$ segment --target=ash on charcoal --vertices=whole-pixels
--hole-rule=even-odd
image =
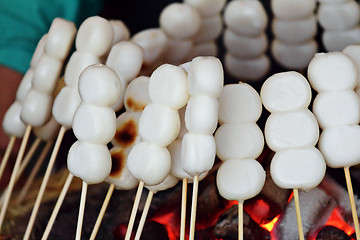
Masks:
[[[336,201],[329,196],[322,190],[318,188],[316,188],[308,192],[301,191],[299,195],[300,200],[300,204],[301,214],[303,226],[304,235],[308,238],[313,237],[319,228],[324,225],[329,217],[336,206]],[[292,199],[286,208],[284,213],[280,217],[274,227],[273,232],[274,236],[278,239],[299,239],[295,208],[294,199]]]
[[[214,231],[215,236],[224,240],[238,240],[238,206],[234,205],[222,214],[219,218],[215,226]],[[266,230],[262,228],[253,220],[250,217],[245,211],[243,217],[244,239],[251,240],[256,240],[260,239],[264,240],[271,239],[270,233]]]
[[[326,174],[323,180],[319,186],[322,189],[329,195],[336,200],[337,203],[340,209],[341,214],[344,219],[348,224],[352,224],[353,222],[352,214],[351,210],[351,206],[349,202],[349,197],[347,189],[340,184],[331,177],[330,175]],[[354,195],[354,198],[357,210],[358,217],[360,217],[360,199],[358,199],[357,195]]]
[[[317,235],[316,240],[351,240],[351,239],[346,233],[339,229],[333,226],[326,226],[322,228],[321,229]]]

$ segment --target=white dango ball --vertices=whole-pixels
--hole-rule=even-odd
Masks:
[[[168,175],[161,183],[153,186],[145,186],[148,190],[154,193],[157,193],[159,191],[163,191],[171,188],[175,186],[179,181],[179,179],[171,175]]]
[[[295,188],[307,191],[317,186],[322,180],[325,174],[326,166],[324,159],[322,155],[316,148],[312,147],[306,148],[300,148],[292,149],[276,152],[272,160],[270,168],[271,173],[271,177],[278,186],[285,189],[293,189]]]
[[[139,127],[139,121],[141,114],[141,112],[136,112],[124,111],[116,120],[116,130],[115,135],[111,142],[114,146],[118,146],[124,148],[130,148],[135,144],[141,141],[141,138],[138,131]]]
[[[283,42],[294,44],[299,44],[309,40],[316,35],[317,29],[317,24],[315,15],[310,15],[309,17],[302,19],[293,20],[289,21],[290,20],[284,20],[276,18],[272,21],[272,30],[277,39]]]
[[[357,124],[352,126],[342,126],[334,128],[325,129],[322,133],[319,140],[319,149],[322,153],[328,166],[335,168],[346,167],[353,166],[359,164],[360,154],[360,128]]]
[[[126,25],[125,25],[123,21],[119,20],[109,20],[109,22],[111,25],[113,29],[113,40],[111,45],[114,45],[119,42],[128,40],[130,36],[130,32]]]
[[[25,74],[20,83],[16,93],[16,99],[19,103],[23,103],[25,101],[28,91],[31,89],[32,85],[32,80],[34,75],[34,71],[33,69],[29,69]]]
[[[203,173],[209,171],[212,167],[214,163],[216,151],[216,145],[214,137],[211,135],[198,134],[189,132],[183,138],[181,154],[182,158],[182,165],[184,170],[191,176],[198,176]]]
[[[258,126],[254,123],[248,123],[244,124],[224,124],[219,127],[215,134],[216,146],[217,151],[217,156],[223,161],[234,158],[238,159],[247,158],[252,158],[256,159],[261,153],[263,149],[264,145],[264,138],[262,132]]]
[[[357,24],[356,26],[350,29],[345,30],[341,31],[341,34],[339,34],[339,31],[325,31],[322,36],[322,41],[327,51],[332,52],[336,51],[340,51],[349,45],[359,43],[360,35],[360,28]]]
[[[54,117],[51,117],[49,121],[44,125],[39,127],[33,128],[33,131],[36,136],[45,141],[50,141],[56,138],[57,134],[59,133],[60,127],[60,126],[56,121]]]
[[[190,132],[202,134],[211,134],[216,130],[218,120],[219,104],[217,99],[208,97],[203,95],[198,95],[200,96],[191,97],[187,105],[185,115],[185,122],[187,130]]]
[[[108,178],[105,181],[115,185],[115,188],[123,190],[129,190],[134,188],[138,185],[138,181],[129,171],[127,167],[127,163],[128,153],[129,151],[120,147],[113,147],[110,151],[111,156],[112,160],[112,166],[111,171]]]
[[[123,41],[114,45],[111,49],[108,57],[106,63],[106,65],[113,69],[117,73],[118,77],[123,81],[121,82],[127,82],[135,78],[138,74],[141,68],[143,61],[144,56],[144,52],[142,48],[134,42],[128,41]]]
[[[357,125],[360,121],[360,101],[358,95],[352,90],[346,90],[342,91],[336,91],[322,92],[318,94],[314,101],[313,106],[313,111],[318,120],[319,124],[322,129],[333,127],[336,127],[344,125]]]
[[[67,54],[72,46],[76,31],[76,27],[74,23],[61,18],[55,18],[52,23],[49,30],[45,46],[46,55],[52,58],[57,59],[63,62],[67,56]]]
[[[128,157],[127,166],[129,170],[139,181],[143,181],[147,185],[156,185],[162,182],[170,172],[171,164],[171,159],[169,151],[164,147],[159,146],[151,143],[144,142],[140,142],[134,146],[130,152]]]
[[[190,95],[205,95],[213,98],[217,98],[221,95],[224,83],[223,70],[222,65],[219,59],[215,57],[196,57],[191,61],[191,65],[188,76],[188,87]]]
[[[272,113],[269,117],[266,122],[265,129],[265,134],[266,142],[270,148],[274,151],[278,151],[286,149],[300,147],[313,146],[317,143],[319,136],[319,129],[317,121],[314,115],[307,109],[295,111],[289,112],[280,112]]]
[[[167,46],[164,53],[163,61],[171,63],[179,63],[179,64],[188,59],[194,45],[192,40],[190,39],[178,39],[170,38],[169,40],[168,38]]]
[[[95,184],[103,182],[109,175],[111,171],[111,167],[112,163],[110,153],[106,145],[91,143],[83,141],[76,141],[72,146],[69,151],[67,161],[67,166],[70,173],[77,177],[81,178],[84,181],[89,184]]]
[[[182,158],[181,153],[182,145],[182,141],[181,139],[177,139],[169,145],[168,148],[169,151],[171,156],[171,161],[172,159],[170,174],[175,177],[179,179],[188,179],[190,183],[191,182],[192,182],[193,177],[192,177],[186,172],[185,171],[182,166]],[[208,172],[203,172],[199,177],[199,182],[207,176]]]
[[[180,121],[178,111],[174,109],[156,103],[152,103],[146,106],[140,118],[139,125],[139,131],[140,135],[144,141],[148,141],[161,146],[165,146],[171,143],[177,136],[180,129]]]
[[[290,71],[291,72],[278,73],[273,75],[266,80],[262,86],[260,95],[263,103],[266,109],[271,112],[275,112],[292,111],[307,108],[310,103],[311,99],[311,89],[307,81],[301,74],[296,72]]]
[[[125,91],[124,100],[124,105],[126,110],[135,112],[144,110],[145,107],[151,102],[148,91],[149,87],[149,80],[150,78],[146,76],[140,76],[131,81],[128,85]]]
[[[201,22],[201,17],[197,10],[191,6],[183,3],[172,3],[163,9],[160,15],[159,19],[161,28],[169,35],[174,38],[181,39],[190,38],[199,30]]]
[[[256,82],[266,75],[270,68],[270,61],[268,57],[264,54],[256,58],[250,59],[240,59],[236,57],[228,51],[225,55],[225,66],[229,73],[235,77],[243,80]]]
[[[227,123],[237,123],[256,122],[259,118],[261,114],[262,110],[262,105],[260,97],[256,90],[249,85],[245,83],[238,84],[231,84],[223,86],[223,91],[221,96],[219,99],[219,103],[220,107],[219,112],[219,120],[220,124]]]
[[[88,53],[82,53],[75,51],[71,56],[65,70],[64,76],[64,80],[67,86],[72,87],[77,89],[78,87],[78,82],[81,72],[87,67],[91,65],[96,64],[101,62],[100,58],[92,55]]]
[[[170,174],[180,179],[185,179],[183,178],[189,179],[192,177],[187,173],[185,171],[182,167],[181,161],[182,159],[181,153],[182,143],[182,139],[177,139],[171,143],[168,147],[169,152],[171,156],[171,161],[172,159]]]
[[[22,109],[22,105],[18,102],[16,100],[9,108],[6,112],[2,123],[3,129],[5,133],[9,136],[14,136],[18,138],[22,138],[25,132],[26,127],[20,117]]]
[[[54,117],[59,124],[66,128],[71,128],[72,126],[72,122],[74,114],[77,108],[81,102],[81,99],[77,90],[71,87],[69,87],[65,86],[65,87],[61,89],[60,93],[57,96],[54,101],[52,112]]]
[[[268,46],[268,41],[265,33],[260,34],[256,36],[251,36],[239,35],[228,28],[225,30],[223,39],[226,49],[230,52],[235,56],[239,58],[252,58],[261,56],[266,50]]]
[[[201,19],[201,27],[198,32],[197,32],[193,38],[194,42],[196,43],[217,39],[220,35],[222,31],[223,25],[222,18],[220,14],[216,14],[216,15],[206,18]]]
[[[30,89],[27,96],[26,100],[23,105],[21,113],[21,118],[25,123],[30,125],[34,127],[40,126],[44,124],[50,119],[51,115],[52,100],[52,96],[42,93],[36,91],[32,89]]]
[[[175,109],[179,109],[185,105],[189,99],[188,88],[187,75],[184,69],[180,67],[168,64],[163,64],[154,71],[151,76],[149,82],[149,96],[152,102],[161,104]]]
[[[34,52],[30,62],[30,67],[34,69],[37,65],[41,57],[44,53],[45,49],[45,46],[48,34],[47,33],[43,35],[39,41]]]
[[[78,89],[79,87],[79,93],[83,101],[88,104],[100,107],[105,107],[110,106],[116,102],[120,97],[121,92],[122,88],[121,85],[120,80],[115,72],[110,68],[105,65],[101,64],[95,64],[97,65],[92,65],[86,68],[80,75]]]
[[[78,140],[84,141],[88,141],[93,143],[102,144],[106,144],[112,140],[114,136],[116,129],[116,116],[114,112],[111,108],[107,108],[94,106],[83,102],[79,105],[73,118],[73,131]]]
[[[316,1],[312,0],[307,1],[299,0],[274,0],[272,1],[271,2],[271,7],[274,14],[276,16],[280,18],[289,20],[296,19],[300,19],[305,18],[312,14],[315,9],[316,5]]]
[[[339,52],[333,52],[331,53],[318,53],[311,61],[308,68],[308,77],[312,87],[318,92],[325,91],[334,91],[352,89],[356,86],[357,82],[357,70],[355,65],[349,57],[343,53]]]
[[[202,42],[194,45],[192,48],[190,55],[193,58],[199,56],[217,56],[218,54],[218,47],[214,41],[210,40],[211,41]]]
[[[271,47],[271,51],[275,59],[283,66],[289,69],[302,69],[306,68],[311,60],[318,51],[318,46],[316,41],[312,39],[306,42],[299,44],[290,44],[283,42],[276,39],[272,42]]]
[[[160,60],[160,59],[163,55],[167,45],[168,39],[164,31],[158,28],[151,28],[153,29],[148,29],[141,31],[133,36],[131,40],[143,48],[144,52],[144,64],[146,65],[150,65]]]
[[[45,94],[52,94],[53,90],[57,84],[58,78],[62,70],[62,65],[63,65],[62,61],[48,56],[49,55],[44,55],[40,58],[39,62],[34,71],[34,74],[32,82],[32,89]]]
[[[327,30],[336,30],[340,31],[354,27],[359,22],[360,18],[360,7],[356,1],[350,1],[340,4],[320,4],[317,15],[319,22],[322,27]]]
[[[227,26],[235,32],[241,35],[251,36],[255,36],[260,34],[264,31],[266,27],[268,22],[268,18],[265,9],[259,1],[247,0],[241,1],[230,1],[225,8],[224,13],[224,20]]]
[[[255,196],[260,193],[264,185],[266,176],[264,170],[260,164],[256,160],[252,159],[230,159],[222,164],[219,169],[217,175],[216,179],[217,187],[221,196],[229,200],[236,200],[242,202]]]
[[[226,2],[226,0],[186,0],[183,2],[192,6],[198,10],[202,17],[205,17],[212,16],[215,14],[220,12],[223,8]]]
[[[87,18],[80,26],[76,38],[75,43],[77,51],[81,52],[88,53],[95,56],[100,57],[107,53],[111,46],[113,39],[113,30],[112,26],[109,21],[101,17],[97,16]]]

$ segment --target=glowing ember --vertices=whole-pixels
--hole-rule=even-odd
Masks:
[[[335,208],[332,213],[327,222],[325,225],[328,225],[336,227],[342,230],[347,234],[350,236],[351,235],[354,233],[354,228],[346,223],[340,213],[340,210],[337,208]]]
[[[271,232],[274,226],[278,219],[279,219],[280,215],[276,216],[271,222],[264,224],[260,225],[261,227],[269,231],[270,232]]]

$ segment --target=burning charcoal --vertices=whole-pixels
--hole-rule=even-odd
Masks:
[[[322,190],[318,188],[316,188],[308,192],[300,192],[300,205],[303,227],[304,234],[307,238],[311,238],[316,232],[320,227],[324,225],[329,217],[336,206],[336,201],[329,196]],[[275,225],[273,231],[274,234],[277,239],[298,239],[298,232],[294,200],[292,199],[286,208],[284,213],[280,217],[278,221]]]
[[[258,196],[245,202],[244,208],[256,222],[263,224],[264,223],[268,223],[278,215],[282,213],[286,206],[292,191],[288,189],[282,189],[277,186],[273,181],[270,174],[270,165],[273,154],[268,148],[265,148],[264,153],[260,156],[264,159],[260,159],[263,165],[266,172],[266,179],[265,184],[262,190]]]
[[[197,213],[196,223],[202,226],[203,227],[208,227],[214,225],[221,213],[225,207],[227,201],[225,200],[219,195],[215,182],[213,182],[205,188],[203,190],[198,196]]]
[[[341,210],[341,213],[345,221],[349,224],[353,222],[350,203],[349,202],[349,197],[347,189],[345,188],[334,180],[330,175],[326,174],[325,177],[319,186],[322,189],[329,195],[336,200],[337,203]],[[354,195],[358,216],[360,217],[360,201],[356,195]]]
[[[140,239],[145,240],[169,240],[168,234],[166,229],[164,225],[161,224],[154,221],[148,221],[145,225]]]
[[[321,229],[316,238],[316,240],[351,240],[351,239],[346,233],[339,229],[333,226],[326,226],[322,228]]]
[[[238,240],[238,206],[234,205],[222,214],[219,218],[216,224],[214,229],[214,233],[216,237],[221,238],[225,240]],[[256,240],[260,239],[264,240],[271,239],[270,233],[266,230],[262,228],[253,220],[250,217],[245,211],[243,215],[244,226],[243,224],[244,230],[244,239],[252,240]]]

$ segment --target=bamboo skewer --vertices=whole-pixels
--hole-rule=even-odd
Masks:
[[[100,211],[97,219],[90,237],[90,240],[94,240],[95,239],[100,226],[106,210],[112,195],[114,190],[115,186],[114,184],[110,184],[109,188],[107,193]]]
[[[153,198],[154,193],[151,191],[149,191],[144,207],[139,223],[134,240],[140,240],[141,235],[142,233],[143,227],[144,227],[147,216],[151,203],[151,202]]]
[[[352,214],[355,231],[356,237],[357,240],[360,240],[360,233],[358,217],[355,203],[353,189],[350,175],[349,168],[350,167],[345,167],[344,169],[346,181],[349,197]]]
[[[2,177],[2,175],[4,171],[9,158],[15,142],[16,138],[17,137],[13,136],[10,139],[10,140],[7,147],[4,155],[0,165],[0,180]]]
[[[23,240],[28,240],[30,236],[32,229],[33,225],[34,225],[37,213],[41,203],[42,198],[44,194],[45,190],[46,187],[54,164],[64,135],[66,130],[65,127],[61,127],[51,156],[44,176],[41,186],[34,205],[33,210],[31,214],[29,222],[26,229],[25,234]]]
[[[40,138],[36,138],[34,142],[25,156],[22,162],[21,163],[18,173],[17,180],[21,175],[27,166],[34,154],[39,146],[41,142],[41,140]]]
[[[130,240],[131,235],[133,226],[134,225],[135,219],[139,204],[142,192],[144,186],[144,182],[142,181],[140,181],[139,184],[135,198],[131,214],[126,233],[125,240]]]
[[[78,219],[77,225],[76,234],[75,240],[81,240],[81,236],[83,221],[85,209],[85,205],[87,192],[87,183],[84,181],[83,180],[82,189],[80,203]]]
[[[19,194],[16,201],[16,204],[19,205],[21,204],[25,197],[38,172],[48,153],[52,145],[52,142],[47,142],[39,157],[36,162],[36,163],[33,168],[22,189]]]
[[[238,238],[239,240],[243,240],[243,202],[238,202]]]
[[[185,236],[186,218],[186,207],[187,195],[187,191],[188,179],[184,178],[182,184],[182,192],[181,209],[181,215],[180,232],[180,240],[185,240]]]
[[[196,218],[197,202],[198,190],[199,178],[198,176],[194,176],[192,201],[191,214],[190,225],[189,240],[194,240],[195,236],[195,226]]]
[[[46,240],[48,237],[51,231],[53,225],[56,219],[58,213],[63,202],[69,187],[72,181],[73,177],[74,176],[70,173],[69,173],[65,182],[62,190],[55,205],[51,216],[49,220],[45,230],[42,237],[42,240]]]
[[[21,175],[27,166],[27,165],[33,156],[33,155],[37,149],[41,141],[41,140],[37,138],[34,142],[21,163],[15,180],[15,184],[16,184]],[[1,206],[4,200],[5,194],[3,194],[0,199],[0,206]],[[4,191],[5,193],[8,189],[8,187],[7,186],[6,189]]]
[[[293,189],[294,198],[296,214],[297,218],[297,223],[298,227],[299,237],[300,240],[304,240],[304,236],[302,222],[301,216],[300,205],[298,189]]]
[[[17,156],[13,171],[10,180],[9,184],[8,189],[5,193],[5,196],[3,204],[1,209],[0,216],[0,230],[2,230],[2,227],[6,212],[9,202],[11,195],[15,182],[21,162],[22,158],[23,158],[26,147],[31,131],[32,128],[29,124],[26,128],[25,132],[20,148],[19,152]]]

